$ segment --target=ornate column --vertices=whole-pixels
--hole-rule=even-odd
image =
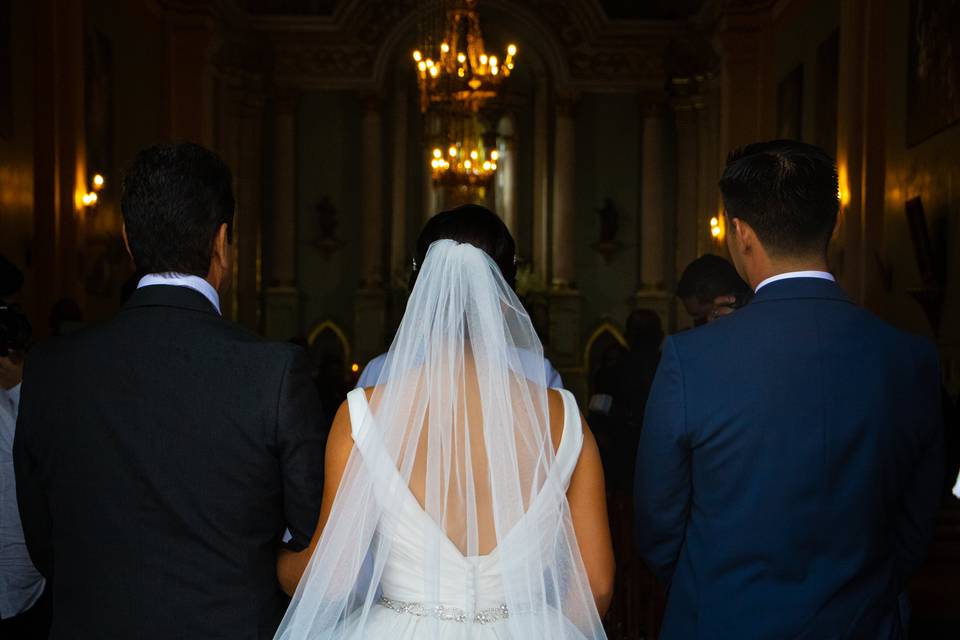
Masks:
[[[575,241],[575,154],[574,123],[572,111],[572,99],[558,96],[556,113],[554,147],[554,168],[552,234],[552,286],[554,290],[564,290],[574,288]]]
[[[298,252],[296,237],[297,218],[296,213],[296,113],[298,96],[293,89],[281,88],[276,95],[273,214],[273,271],[270,285],[267,291],[266,335],[279,341],[300,334],[299,295],[296,279],[296,263]]]
[[[533,179],[533,215],[532,254],[533,270],[541,286],[546,287],[549,268],[548,262],[549,248],[549,189],[549,109],[550,95],[546,77],[538,74],[535,79],[534,98],[534,127],[533,136],[534,156]]]
[[[263,149],[262,142],[264,97],[252,80],[241,73],[234,74],[224,70],[224,88],[217,148],[233,171],[235,186],[237,213],[233,233],[234,262],[232,295],[221,301],[224,312],[251,330],[261,330],[261,270],[262,168]]]
[[[665,188],[664,119],[664,96],[657,94],[642,97],[643,126],[642,130],[640,235],[639,241],[640,253],[640,284],[636,298],[638,307],[655,311],[660,315],[665,328],[673,329],[671,294],[665,290],[666,245],[667,247],[666,220],[671,216],[667,209]]]
[[[32,294],[34,318],[47,318],[53,301],[61,297],[71,297],[83,306],[85,293],[82,254],[78,249],[83,241],[86,213],[79,199],[87,189],[83,86],[83,32],[76,25],[83,23],[83,3],[58,3],[51,0],[40,0],[33,5],[36,45],[35,49],[33,152],[33,258],[30,267],[35,285]],[[48,334],[48,322],[37,322],[34,327],[40,337]],[[5,210],[0,216],[2,233],[7,233],[8,223]]]
[[[210,147],[216,138],[218,127],[213,118],[217,98],[215,94],[214,65],[215,52],[219,43],[223,42],[223,34],[218,32],[217,26],[221,18],[215,5],[211,3],[181,2],[157,2],[163,12],[165,59],[166,63],[164,67],[166,95],[166,132],[171,140],[190,140]]]
[[[886,4],[875,0],[844,0],[841,4],[841,33],[838,107],[837,160],[841,197],[841,208],[836,236],[839,242],[832,243],[830,264],[847,293],[859,303],[876,308],[888,291],[877,254],[882,250],[885,194],[886,162],[884,114],[887,70],[885,64]]]
[[[391,206],[390,218],[391,222],[390,243],[390,284],[400,281],[409,273],[406,206],[407,164],[407,142],[408,132],[407,121],[408,111],[407,107],[408,93],[402,85],[395,89],[393,107],[392,171]]]
[[[575,153],[574,100],[571,95],[558,95],[556,101],[554,140],[554,164],[551,233],[552,286],[549,301],[549,335],[550,355],[556,366],[568,370],[577,368],[581,364],[580,341],[580,328],[581,302],[575,281],[575,259],[576,249],[575,234],[576,214],[575,191]],[[581,389],[583,380],[567,380],[572,389]]]
[[[702,143],[698,134],[698,118],[703,106],[694,78],[677,78],[672,81],[672,95],[670,103],[674,113],[677,150],[676,156],[677,190],[675,228],[675,273],[679,275],[698,255],[698,235],[700,227],[701,209],[699,202],[700,168],[699,157]],[[679,302],[674,298],[674,313],[679,326],[685,328],[690,324],[686,314],[677,309]]]
[[[773,0],[728,0],[722,4],[716,30],[716,44],[721,56],[721,91],[720,95],[721,135],[720,143],[722,152],[772,136],[775,132],[775,115],[776,95],[773,48],[770,29]]]
[[[362,168],[360,212],[362,245],[359,249],[360,253],[361,283],[356,295],[354,310],[354,335],[355,351],[360,362],[364,362],[382,352],[385,343],[386,301],[383,286],[383,254],[382,231],[383,218],[382,185],[382,135],[381,108],[379,96],[364,96],[364,111],[361,122],[361,138]]]
[[[697,112],[697,120],[700,168],[700,218],[698,222],[697,241],[697,254],[702,255],[711,252],[726,252],[725,245],[718,246],[710,235],[709,222],[710,218],[719,215],[722,211],[719,190],[717,186],[721,173],[722,160],[719,145],[720,118],[719,109],[719,78],[713,74],[707,74],[701,89],[703,108]]]
[[[382,263],[382,231],[383,217],[382,184],[382,136],[381,107],[379,97],[368,96],[364,100],[364,111],[361,123],[361,140],[362,168],[360,209],[363,244],[361,256],[361,280],[364,288],[373,289],[381,288],[383,284]]]
[[[517,233],[517,178],[515,128],[515,117],[511,112],[503,116],[498,124],[498,152],[499,156],[496,177],[497,184],[495,209],[516,239]]]

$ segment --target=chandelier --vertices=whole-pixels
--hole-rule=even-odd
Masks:
[[[473,111],[477,111],[484,101],[495,96],[502,81],[509,76],[514,67],[514,58],[517,54],[517,47],[513,44],[508,45],[505,56],[489,55],[485,49],[477,7],[477,0],[456,0],[454,5],[446,10],[446,19],[439,47],[426,45],[412,53],[418,76],[421,111],[425,114],[433,104]]]
[[[443,133],[440,139],[433,141],[430,162],[434,182],[448,186],[486,186],[497,169],[497,150],[486,151],[482,126],[477,115],[484,103],[497,95],[501,84],[514,68],[517,45],[509,44],[503,57],[489,54],[485,49],[476,0],[453,0],[453,4],[443,11],[443,24],[438,30],[439,34],[425,40],[412,54],[417,74],[421,113],[426,114],[433,112],[438,116]]]
[[[447,146],[434,146],[431,155],[432,176],[435,183],[447,186],[466,186],[475,187],[488,185],[497,168],[500,153],[495,149],[488,150],[475,115],[470,114],[453,121],[453,125],[446,133]]]

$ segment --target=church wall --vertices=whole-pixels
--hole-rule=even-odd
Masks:
[[[109,108],[104,126],[94,124],[86,137],[88,182],[98,172],[105,176],[106,186],[100,193],[96,209],[87,215],[84,257],[87,297],[84,306],[85,319],[93,320],[110,315],[116,309],[122,284],[132,271],[122,243],[120,201],[122,176],[139,150],[164,140],[165,97],[163,90],[164,49],[161,16],[142,2],[115,3],[108,0],[86,0],[85,37],[100,40],[109,56],[105,59],[91,59],[90,54],[84,57],[90,67],[84,89],[94,101]]]
[[[5,39],[4,45],[9,47],[9,59],[0,60],[0,64],[7,66],[0,78],[7,78],[6,86],[0,87],[0,151],[0,253],[24,269],[28,278],[26,292],[28,300],[33,284],[28,266],[33,230],[33,114],[34,102],[33,51],[34,45],[33,14],[31,3],[24,1],[6,3],[10,11],[0,22],[8,31],[0,36]]]
[[[637,267],[639,260],[637,243],[640,202],[640,158],[641,122],[637,96],[633,94],[584,94],[577,104],[576,111],[576,269],[576,281],[582,298],[581,317],[581,336],[588,337],[595,327],[607,319],[622,327],[628,313],[633,307],[633,296],[637,288]],[[600,237],[600,219],[598,212],[604,205],[606,197],[611,200],[618,213],[619,229],[615,239],[620,247],[607,258],[594,247]]]
[[[886,166],[883,176],[884,202],[882,211],[869,211],[865,215],[883,217],[881,240],[878,246],[865,246],[868,261],[878,263],[881,274],[881,290],[869,300],[869,306],[886,320],[901,328],[936,339],[940,348],[947,387],[956,395],[960,390],[960,165],[956,160],[956,149],[960,147],[960,125],[956,124],[909,148],[906,131],[908,93],[907,78],[910,0],[896,0],[885,5],[885,62],[873,71],[867,71],[869,81],[883,85],[884,104],[871,103],[870,108],[882,110],[885,129],[882,135]],[[775,81],[766,102],[772,116],[768,119],[776,128],[778,111],[776,87],[799,64],[803,64],[802,140],[824,145],[824,132],[817,129],[817,103],[824,99],[817,61],[818,48],[841,23],[840,3],[832,0],[809,0],[790,3],[773,21],[770,39],[773,47]],[[910,292],[923,286],[905,214],[905,201],[918,196],[922,198],[935,258],[940,263],[944,284],[942,316],[932,323]],[[779,132],[773,128],[766,135],[773,136]]]
[[[361,273],[361,253],[371,249],[363,246],[359,212],[361,175],[363,168],[358,142],[360,134],[361,103],[355,95],[347,92],[307,92],[301,97],[298,108],[297,129],[297,166],[298,268],[298,281],[302,299],[302,325],[305,331],[325,320],[332,320],[353,339],[354,292],[359,288]],[[338,245],[328,257],[315,246],[318,230],[315,207],[326,195],[337,212],[338,227],[336,235]]]
[[[818,100],[822,99],[818,94],[818,49],[840,25],[840,3],[835,0],[815,0],[798,4],[802,6],[802,11],[786,10],[775,23],[773,39],[774,47],[774,69],[776,81],[772,88],[775,92],[777,87],[798,65],[802,65],[802,110],[800,140],[817,144],[817,130],[816,113]],[[773,117],[768,120],[776,125],[777,119],[775,111]],[[776,93],[772,105],[776,110]]]
[[[947,386],[955,397],[960,391],[960,164],[957,159],[957,151],[960,147],[960,122],[909,148],[906,138],[909,0],[899,0],[890,4],[887,20],[886,158],[884,233],[883,246],[878,248],[885,271],[889,278],[889,287],[878,311],[897,326],[938,339]],[[933,327],[909,291],[923,286],[903,206],[906,201],[917,196],[921,197],[936,261],[943,264],[944,284],[944,306],[938,325]]]

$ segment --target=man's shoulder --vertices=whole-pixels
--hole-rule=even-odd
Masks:
[[[60,366],[67,361],[82,361],[89,358],[114,357],[141,357],[136,353],[142,349],[164,351],[178,342],[201,351],[207,350],[245,353],[249,357],[262,362],[291,362],[304,351],[296,344],[270,341],[243,326],[214,315],[185,314],[183,318],[176,318],[177,314],[156,316],[145,310],[125,310],[107,320],[66,335],[47,339],[34,347],[27,358],[29,367],[42,369],[48,366]]]
[[[866,338],[885,346],[894,352],[919,362],[931,363],[935,364],[939,358],[936,346],[932,340],[922,335],[895,326],[864,307],[855,306],[854,317],[851,321],[856,323],[858,331]]]

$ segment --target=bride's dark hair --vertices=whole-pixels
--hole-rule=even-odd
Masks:
[[[490,210],[480,205],[466,204],[437,214],[428,220],[417,239],[414,268],[410,281],[410,289],[413,289],[419,270],[425,259],[428,249],[432,243],[439,240],[448,239],[461,243],[468,243],[484,251],[494,260],[509,286],[514,289],[516,278],[516,245],[510,231],[500,217]]]

